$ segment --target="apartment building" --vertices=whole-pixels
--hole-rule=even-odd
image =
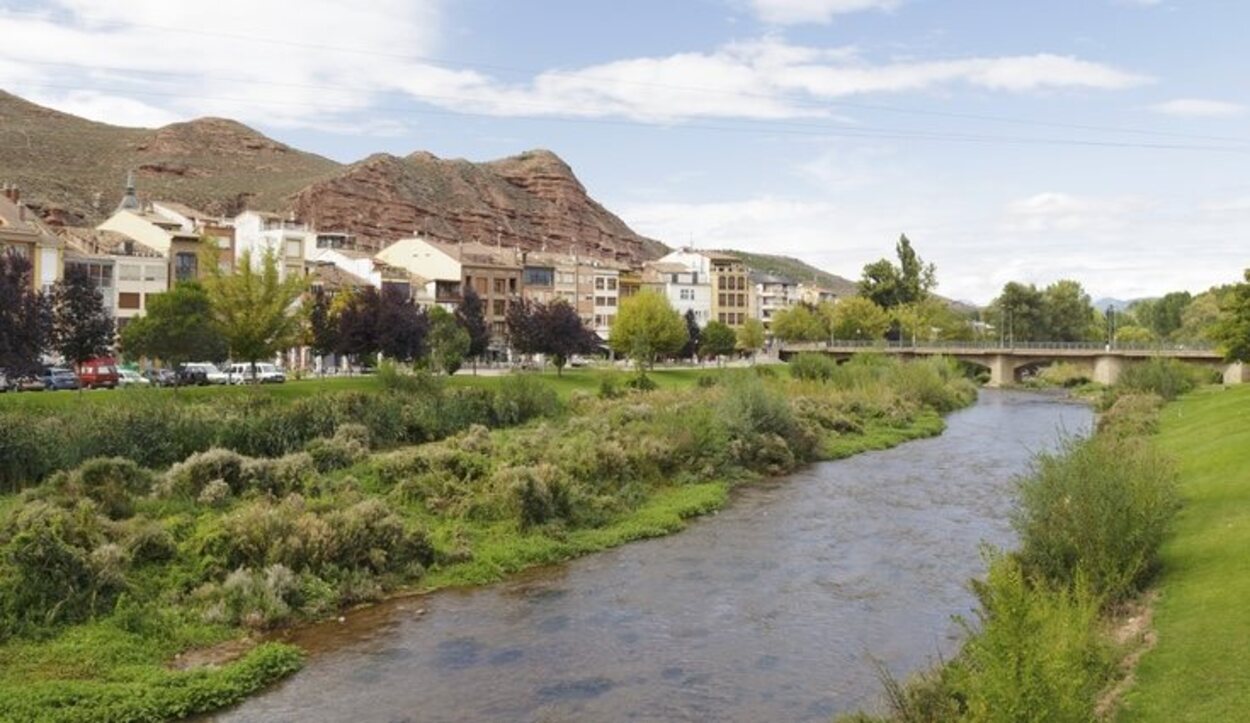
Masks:
[[[693,273],[697,273],[700,279],[706,279],[711,286],[710,320],[715,320],[735,328],[740,327],[751,315],[752,290],[748,282],[748,271],[744,262],[736,256],[722,252],[682,249],[661,257],[660,262],[680,264]]]
[[[165,255],[121,233],[89,227],[64,227],[61,232],[67,248],[66,266],[77,265],[85,269],[96,283],[114,317],[119,332],[132,319],[145,313],[151,297],[168,291],[170,284],[170,263]]]
[[[0,188],[0,253],[15,253],[29,260],[32,266],[31,285],[36,290],[49,289],[61,278],[63,265],[63,243],[39,222],[34,215],[21,201],[20,190],[16,187],[7,184]]]
[[[836,303],[838,299],[837,294],[827,288],[811,283],[798,283],[797,290],[798,299],[804,303],[812,305],[818,305],[823,302]]]
[[[477,242],[451,243],[426,237],[414,237],[394,242],[378,253],[376,258],[386,264],[409,273],[425,287],[425,293],[433,302],[452,311],[462,300],[464,289],[472,288],[482,300],[487,324],[495,338],[501,340],[505,333],[506,313],[510,304],[522,297],[524,268],[521,254],[517,249],[488,246]]]
[[[683,263],[657,261],[644,264],[641,274],[641,288],[653,290],[664,296],[675,310],[684,317],[688,312],[692,312],[696,323],[702,328],[711,320],[712,288],[707,279]]]
[[[799,302],[798,284],[793,280],[786,277],[752,271],[749,277],[754,290],[755,307],[754,315],[770,332],[773,316],[778,312],[792,307]]]
[[[292,275],[305,276],[305,264],[310,248],[315,248],[317,234],[311,227],[293,216],[260,211],[249,210],[241,213],[233,219],[235,254],[236,264],[244,254],[250,252],[253,265],[259,265],[265,253],[272,253],[277,256],[280,276],[285,279]]]

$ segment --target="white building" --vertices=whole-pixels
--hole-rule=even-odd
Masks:
[[[799,302],[799,286],[794,280],[769,274],[754,272],[749,275],[754,288],[755,317],[762,322],[766,330],[771,331],[772,318],[779,311],[791,308]]]
[[[663,294],[676,311],[684,317],[688,311],[692,311],[696,322],[702,328],[711,320],[712,296],[712,288],[707,278],[682,263],[661,261],[644,263],[642,278],[642,287],[651,289]]]
[[[232,221],[235,231],[234,243],[236,264],[244,254],[250,251],[253,265],[257,267],[266,253],[271,252],[278,256],[280,276],[284,279],[293,274],[303,276],[305,272],[305,261],[311,248],[315,248],[316,233],[308,225],[297,220],[293,217],[273,213],[249,210],[241,213]]]

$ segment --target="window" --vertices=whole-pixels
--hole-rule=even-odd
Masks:
[[[118,294],[118,307],[124,309],[137,310],[141,308],[141,294],[132,292],[122,292]]]
[[[121,281],[138,281],[141,277],[141,267],[136,264],[122,264],[118,266],[118,279]]]
[[[680,300],[686,301],[690,301],[694,300],[695,293],[693,289],[679,289],[679,296]]]
[[[608,290],[615,290],[619,287],[617,286],[618,280],[612,277],[608,277],[606,281]]]
[[[498,295],[502,295],[506,293],[506,284],[505,279],[500,278],[496,278],[493,285],[494,293]]]
[[[572,285],[576,283],[576,277],[574,273],[570,272],[558,272],[557,277],[558,283],[568,285]]]
[[[196,254],[188,252],[180,252],[175,255],[175,279],[180,282],[193,279],[197,276],[198,262]]]
[[[594,281],[594,288],[597,290],[605,290],[606,286],[606,279],[603,277],[596,277]]]
[[[718,306],[722,306],[722,307],[727,305],[726,298],[726,294],[722,293],[718,293]]]
[[[606,306],[613,307],[617,306],[617,297],[613,296],[607,297],[607,301]]]
[[[493,301],[492,311],[494,316],[504,316],[506,312],[506,304],[504,300],[497,299]]]
[[[299,257],[303,255],[302,241],[296,240],[288,240],[286,243],[286,255],[289,257]]]
[[[165,282],[167,275],[167,267],[162,264],[151,264],[143,266],[143,273],[144,281],[151,282]],[[198,257],[196,263],[198,264]]]
[[[510,294],[517,294],[517,281],[518,281],[516,277],[511,277],[507,279],[508,283],[508,290]]]
[[[726,318],[726,314],[722,313],[718,313],[718,319],[721,323],[725,323]]]
[[[741,307],[745,307],[747,302],[746,301],[746,294],[737,294],[737,306]]]
[[[487,278],[478,277],[472,279],[473,282],[472,286],[479,296],[485,296],[487,293],[489,288]]]
[[[549,268],[525,268],[523,278],[525,285],[530,286],[552,286],[554,274],[553,270]]]
[[[727,283],[728,279],[724,276],[718,276],[717,282],[717,287],[722,290],[727,288]]]

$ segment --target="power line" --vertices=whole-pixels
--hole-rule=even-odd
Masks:
[[[532,75],[546,75],[575,78],[613,84],[711,94],[729,97],[782,100],[795,105],[817,109],[842,108],[913,115],[1107,133],[1116,133],[1243,144],[1250,144],[1250,138],[1186,133],[1139,128],[1046,121],[1005,116],[901,107],[888,105],[826,99],[819,100],[787,93],[766,94],[593,76],[574,71],[546,70],[503,65],[450,60],[429,56],[304,42],[280,38],[254,36],[209,30],[123,21],[95,16],[99,20],[119,28],[127,27],[210,37],[262,44],[380,57],[439,66],[458,66]],[[1,15],[18,15],[43,20],[48,19],[48,14],[32,11],[10,10]],[[66,65],[87,69],[103,69],[81,64],[19,60],[50,65]],[[160,73],[177,74],[166,71],[145,71],[133,69],[112,69],[122,72]],[[409,94],[418,97],[441,98],[431,95]],[[79,14],[79,18],[92,19],[91,15]]]

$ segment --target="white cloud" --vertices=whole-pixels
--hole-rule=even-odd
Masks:
[[[1246,113],[1247,109],[1245,105],[1223,101],[1204,99],[1185,98],[1172,100],[1151,106],[1151,110],[1157,113],[1180,117],[1207,118],[1221,118],[1241,116]]]
[[[815,118],[841,121],[823,102],[856,95],[950,90],[961,86],[1016,93],[1070,88],[1114,90],[1149,82],[1145,77],[1100,63],[1052,54],[874,62],[852,47],[824,48],[792,44],[776,37],[729,43],[709,51],[623,59],[576,69],[542,72],[524,82],[506,82],[477,71],[445,68],[415,59],[438,53],[440,1],[375,0],[358,3],[347,13],[337,0],[280,1],[220,0],[209,5],[148,0],[102,4],[86,0],[57,0],[42,13],[0,13],[0,85],[72,112],[85,111],[107,122],[146,123],[210,114],[281,126],[309,126],[335,130],[395,94],[446,109],[498,116],[620,117],[643,122],[670,123],[700,118],[770,120]],[[353,51],[330,46],[339,38],[349,38],[352,47],[377,49]],[[849,8],[854,2],[822,3],[821,8]]]
[[[836,15],[872,10],[891,10],[899,4],[899,0],[751,0],[752,8],[759,19],[767,23],[781,25],[812,23],[828,24]]]
[[[1243,213],[1250,212],[1250,195],[1237,198],[1214,201],[1208,202],[1202,205],[1203,210],[1218,214],[1229,213]]]
[[[1149,210],[1152,206],[1147,200],[1133,196],[1099,197],[1077,196],[1059,192],[1044,192],[1009,203],[1007,210],[1007,219],[1004,229],[1010,232],[1039,233],[1054,232],[1078,233],[1101,236],[1120,233],[1133,218]]]

